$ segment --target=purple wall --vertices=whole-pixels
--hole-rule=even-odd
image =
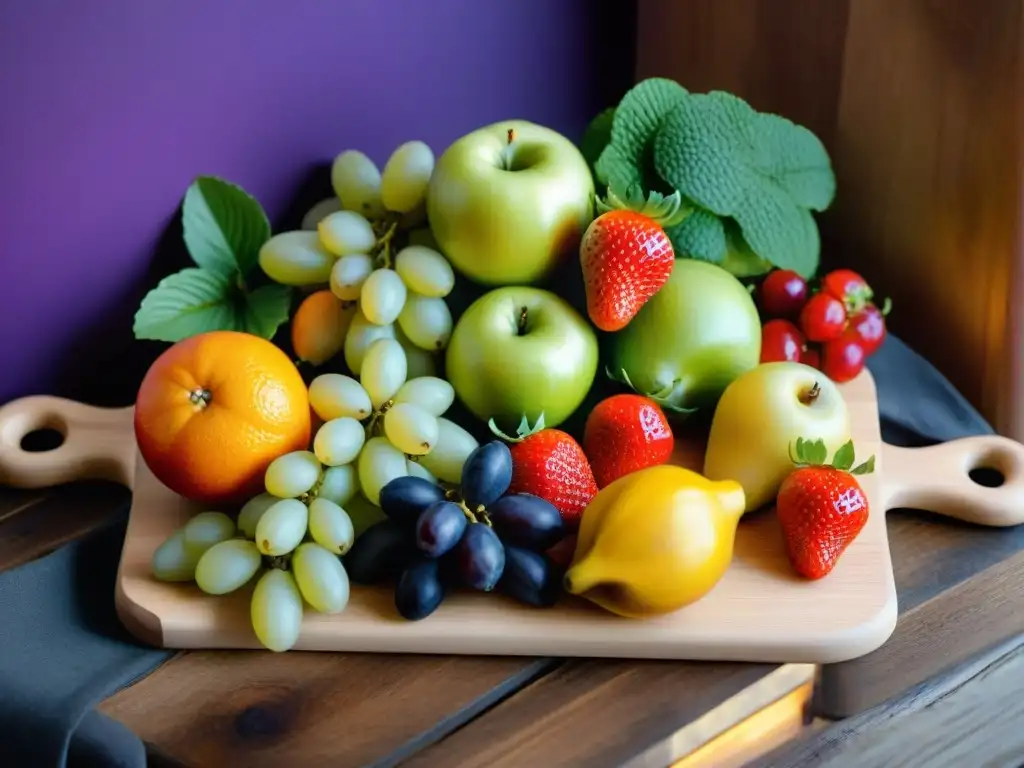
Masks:
[[[480,125],[509,117],[532,118],[577,139],[588,118],[627,87],[632,61],[628,18],[602,19],[593,0],[247,0],[143,2],[136,0],[36,1],[0,3],[0,282],[6,294],[0,331],[0,402],[32,392],[56,392],[104,404],[127,403],[154,350],[141,353],[130,337],[131,316],[141,296],[157,277],[150,273],[154,251],[192,177],[201,173],[220,174],[248,188],[277,219],[313,167],[348,147],[361,148],[381,163],[396,144],[417,137],[441,151],[450,141]]]

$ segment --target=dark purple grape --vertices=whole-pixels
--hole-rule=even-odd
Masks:
[[[497,585],[497,591],[523,603],[537,607],[549,607],[555,604],[561,594],[563,571],[552,563],[545,555],[515,546],[505,546],[506,561],[503,574]]]
[[[475,511],[482,506],[486,508],[506,493],[512,480],[512,459],[509,447],[498,439],[479,446],[470,453],[463,466],[461,477],[461,492],[464,500],[471,511]]]
[[[414,525],[422,513],[432,504],[445,499],[444,490],[437,485],[423,478],[412,476],[403,476],[390,481],[380,491],[380,507],[387,516],[403,524]]]
[[[503,497],[488,507],[488,514],[495,531],[504,544],[540,551],[545,551],[559,542],[565,535],[564,525],[559,511],[551,504],[540,497],[529,494],[512,494]]]
[[[348,576],[354,583],[366,585],[380,584],[392,581],[400,574],[417,551],[413,535],[409,528],[388,518],[375,524],[362,533],[355,541],[352,547],[342,560]]]
[[[395,589],[394,600],[396,609],[403,618],[413,621],[423,619],[435,611],[442,603],[446,594],[446,587],[439,575],[438,560],[420,554],[414,556],[399,578]]]
[[[440,557],[457,544],[467,527],[467,518],[462,508],[456,503],[449,501],[439,501],[429,506],[420,516],[416,524],[416,544],[421,551],[431,557]]]
[[[490,527],[482,523],[475,523],[468,526],[459,542],[452,551],[458,577],[465,586],[482,591],[491,591],[501,577],[505,563],[504,547],[498,537]]]

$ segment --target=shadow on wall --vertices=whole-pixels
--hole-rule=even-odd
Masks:
[[[591,117],[620,97],[633,81],[635,3],[596,4],[589,0],[521,0],[515,3],[481,3],[476,0],[436,0],[428,5],[386,0],[373,3],[295,4],[264,0],[249,5],[244,23],[226,5],[187,0],[170,5],[101,0],[68,6],[55,0],[0,5],[0,99],[7,107],[0,116],[0,196],[4,249],[0,254],[0,285],[9,286],[0,337],[0,355],[6,370],[0,381],[0,401],[44,391],[101,405],[130,404],[146,368],[167,344],[133,341],[132,316],[146,292],[164,276],[189,263],[181,238],[179,204],[188,185],[197,174],[220,175],[243,186],[264,205],[277,232],[297,225],[307,207],[330,192],[325,165],[342,148],[360,148],[380,163],[402,140],[423,139],[439,153],[453,140],[483,124],[516,116],[540,122],[577,140]]]

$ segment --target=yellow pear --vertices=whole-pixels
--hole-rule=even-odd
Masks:
[[[623,617],[640,618],[672,612],[700,599],[714,587],[731,563],[737,525],[745,507],[742,487],[734,481],[713,482],[686,468],[663,464],[625,475],[600,491],[582,514],[574,559],[565,576],[565,589]]]
[[[793,469],[792,448],[798,438],[824,441],[829,456],[850,439],[850,421],[847,406],[837,385],[816,368],[794,362],[775,362],[760,365],[736,378],[723,392],[713,416],[702,473],[711,480],[735,480],[743,487],[746,499],[746,511],[752,511],[773,502],[783,480]]]

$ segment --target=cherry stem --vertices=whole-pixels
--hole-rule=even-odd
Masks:
[[[520,314],[517,329],[517,335],[521,336],[525,334],[527,326],[528,310],[527,306],[522,306]]]
[[[816,381],[811,388],[800,395],[800,402],[805,405],[809,405],[813,403],[820,394],[821,390],[819,385]]]

